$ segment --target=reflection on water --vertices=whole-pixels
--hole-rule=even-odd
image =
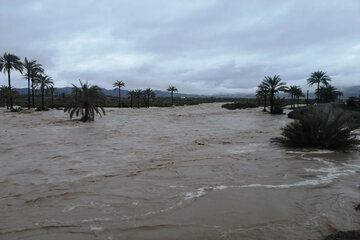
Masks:
[[[29,114],[4,113],[0,114],[0,228],[0,239],[199,239],[320,239],[336,229],[347,230],[360,228],[359,215],[353,208],[360,199],[358,187],[360,167],[358,152],[342,153],[327,151],[308,151],[284,149],[270,142],[270,138],[279,135],[281,127],[290,121],[286,116],[272,116],[263,113],[258,109],[229,111],[221,108],[219,103],[173,108],[131,109],[110,109],[105,117],[92,123],[83,123],[67,120],[67,116],[60,111],[40,112]]]

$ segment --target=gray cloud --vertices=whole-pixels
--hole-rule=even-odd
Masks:
[[[128,89],[150,87],[156,89],[165,89],[170,84],[176,85],[182,92],[195,93],[232,93],[253,91],[265,75],[280,74],[283,80],[290,84],[306,86],[306,79],[312,71],[320,70],[327,71],[336,86],[360,85],[360,34],[358,30],[359,22],[360,2],[356,0],[342,1],[338,0],[324,1],[287,1],[283,0],[269,1],[224,1],[218,0],[172,1],[159,0],[145,1],[84,1],[60,1],[50,0],[12,1],[3,1],[0,10],[0,26],[2,33],[0,40],[0,53],[11,52],[22,58],[36,59],[43,65],[59,87],[69,86],[80,78],[110,89],[114,81],[120,79],[126,82]],[[18,87],[25,87],[26,83],[19,74],[13,73],[13,84]],[[0,75],[0,84],[6,84],[6,75]]]

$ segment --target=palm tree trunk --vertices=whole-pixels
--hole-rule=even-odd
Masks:
[[[274,93],[270,93],[270,113],[273,113],[274,97]]]
[[[120,86],[119,87],[119,91],[118,96],[119,97],[118,104],[119,109],[121,106],[121,99]]]
[[[133,95],[131,93],[130,97],[130,101],[131,103],[130,104],[132,109],[133,107]]]
[[[173,91],[171,91],[171,106],[175,105],[173,103]]]
[[[8,70],[8,82],[9,96],[10,108],[13,109],[13,103],[12,94],[11,85],[10,74],[10,70]]]
[[[28,109],[32,108],[31,107],[30,102],[30,76],[28,72]]]
[[[43,111],[44,109],[44,87],[41,87],[41,105]]]
[[[52,104],[52,108],[54,108],[54,94],[52,90],[51,94]]]
[[[320,95],[319,88],[320,82],[318,82],[317,85],[317,96],[318,102],[320,99]]]
[[[32,91],[32,107],[35,108],[35,102],[34,98],[35,92],[34,94],[35,90],[34,92],[33,80],[32,83],[32,87],[31,85]]]
[[[267,102],[267,96],[265,93],[264,100],[264,107],[263,111],[266,112]]]

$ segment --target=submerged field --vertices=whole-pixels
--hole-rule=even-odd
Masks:
[[[336,230],[360,229],[359,213],[354,210],[360,199],[359,183],[360,152],[344,153],[325,151],[308,151],[285,149],[270,142],[271,137],[280,136],[280,128],[290,121],[284,114],[274,116],[261,112],[261,108],[228,111],[222,108],[220,103],[172,108],[128,109],[108,109],[106,116],[91,123],[72,121],[61,111],[38,112],[26,114],[0,112],[0,239],[222,239],[320,239]]]

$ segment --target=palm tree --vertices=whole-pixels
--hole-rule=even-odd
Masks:
[[[113,82],[113,85],[114,87],[118,87],[118,101],[119,101],[118,106],[120,109],[121,105],[121,92],[120,94],[121,90],[121,87],[125,87],[125,83],[122,81],[117,80],[114,84]]]
[[[171,84],[167,89],[168,92],[171,92],[171,106],[175,105],[173,103],[173,92],[178,92],[178,90],[175,86],[171,86]]]
[[[331,78],[330,77],[326,75],[326,72],[318,71],[311,73],[310,77],[307,80],[309,86],[311,86],[315,84],[317,84],[317,98],[320,99],[320,86],[321,82],[324,86],[327,86],[331,80]]]
[[[35,101],[36,89],[38,86],[38,76],[45,72],[44,71],[42,68],[36,68],[31,71],[30,80],[31,78],[31,87],[32,103],[32,107],[35,108]]]
[[[274,107],[275,94],[281,91],[287,91],[286,83],[285,82],[281,82],[281,79],[279,75],[275,75],[272,77],[266,76],[262,82],[261,84],[263,84],[266,89],[268,89],[270,97],[270,113],[273,113]]]
[[[45,110],[44,101],[44,99],[45,89],[49,89],[50,86],[54,85],[54,84],[51,78],[47,75],[44,75],[40,74],[37,76],[37,80],[36,80],[40,87],[41,97],[41,110]]]
[[[24,76],[28,81],[28,109],[30,109],[30,81],[34,72],[36,73],[41,72],[45,71],[44,70],[41,65],[41,64],[36,63],[36,60],[28,61],[29,60],[25,57],[23,64],[23,66],[26,72]]]
[[[1,102],[4,101],[4,108],[5,106],[8,110],[9,108],[9,100],[8,102],[9,98],[8,87],[4,85],[3,84],[0,88],[0,100]]]
[[[333,86],[329,84],[325,86],[321,86],[319,89],[319,92],[316,92],[319,97],[319,101],[320,100],[323,102],[331,102],[337,100],[339,96],[343,95],[343,93]]]
[[[132,91],[129,91],[130,99],[130,107],[133,108],[133,101],[135,97],[136,93],[133,89]]]
[[[135,91],[135,95],[137,99],[137,107],[140,108],[140,99],[142,95],[142,90],[140,89],[136,89]]]
[[[105,103],[106,98],[104,94],[102,93],[101,88],[96,85],[92,86],[87,82],[83,84],[79,79],[80,83],[80,88],[73,84],[72,94],[70,100],[64,110],[64,112],[68,112],[70,115],[70,119],[72,119],[73,115],[79,116],[81,113],[81,121],[85,122],[88,121],[94,121],[95,117],[95,114],[99,114],[101,118],[103,113],[105,116],[105,110],[101,105]]]
[[[49,92],[50,90],[51,98],[51,108],[54,108],[54,93],[56,90],[53,85],[50,85],[50,87],[48,87]]]
[[[143,93],[145,98],[145,102],[148,109],[150,106],[150,98],[155,98],[155,94],[153,90],[150,88],[146,88],[148,89],[145,89]]]
[[[256,96],[260,98],[263,98],[264,103],[264,107],[263,111],[266,112],[267,103],[267,99],[269,92],[269,91],[263,84],[259,84],[261,85],[258,85],[258,89],[256,91]]]
[[[296,86],[289,86],[289,87],[286,92],[290,94],[290,108],[293,109],[295,105],[295,98]]]
[[[4,55],[0,57],[0,71],[2,71],[8,75],[8,85],[10,101],[10,108],[13,109],[13,104],[11,91],[12,91],[11,85],[11,81],[10,74],[11,70],[16,70],[22,73],[23,67],[23,65],[18,56],[12,54],[4,53]]]
[[[358,127],[350,124],[350,116],[345,116],[344,112],[321,111],[316,111],[310,108],[309,112],[303,115],[299,115],[299,118],[282,129],[282,137],[273,139],[283,144],[286,146],[303,148],[309,147],[314,148],[347,150],[356,147],[360,142],[356,137],[356,133],[352,132]]]
[[[295,106],[295,97],[297,100],[297,105],[299,109],[299,99],[300,97],[304,97],[304,93],[303,93],[301,88],[297,86],[295,86],[294,97],[294,108]]]

